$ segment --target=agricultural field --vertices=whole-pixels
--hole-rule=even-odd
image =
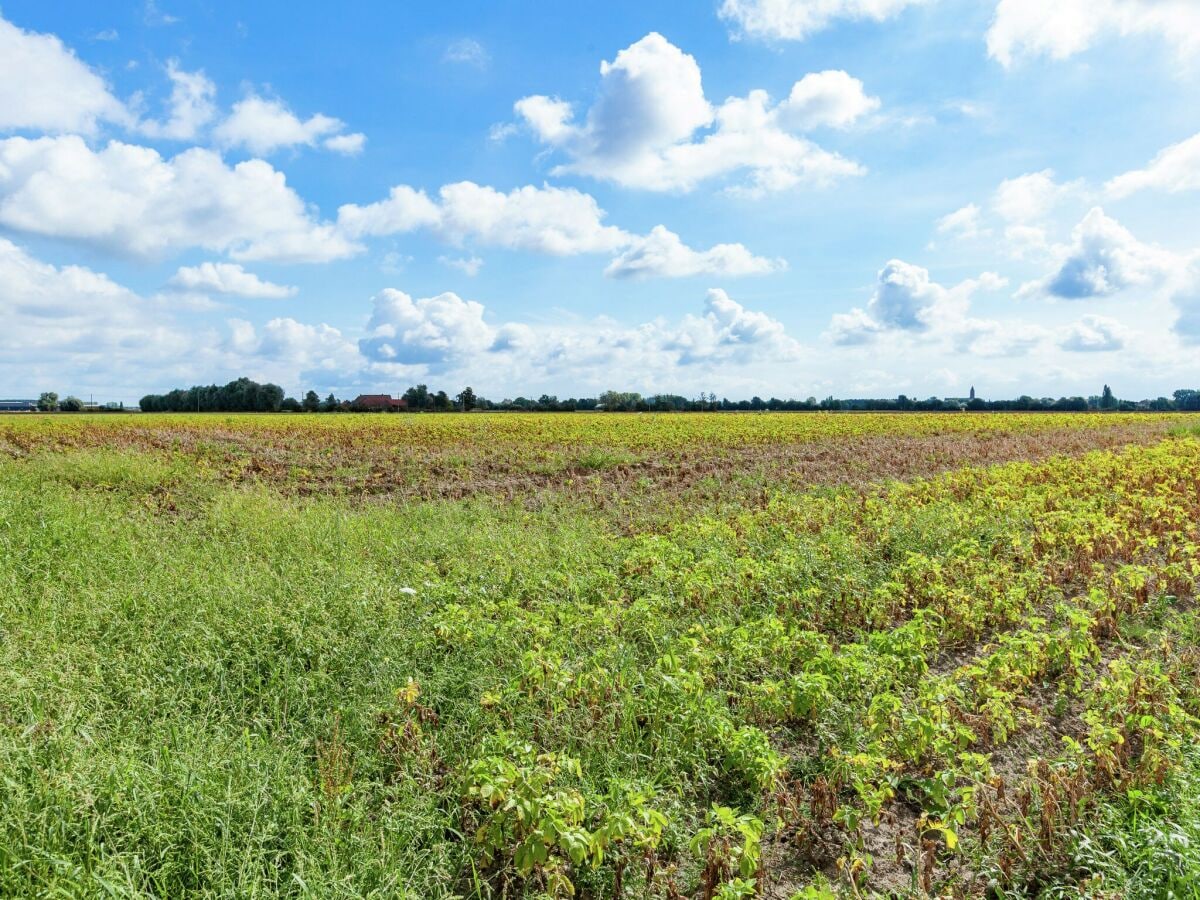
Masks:
[[[0,883],[0,897],[714,898],[1200,896],[1200,628],[1195,597],[1200,568],[1200,416],[1143,414],[163,415],[0,418]]]

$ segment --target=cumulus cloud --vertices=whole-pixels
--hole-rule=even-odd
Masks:
[[[146,121],[139,124],[139,131],[151,137],[179,140],[191,140],[214,118],[216,86],[203,72],[186,72],[180,68],[178,60],[169,60],[167,67],[167,74],[172,83],[172,91],[169,102],[170,115],[165,121]]]
[[[847,128],[866,115],[877,110],[880,105],[880,99],[866,95],[861,81],[840,70],[828,70],[817,73],[810,73],[794,84],[788,98],[779,104],[775,112],[780,124],[790,130],[804,131],[820,127]]]
[[[355,156],[361,153],[366,143],[366,137],[363,133],[338,134],[323,140],[323,146],[327,149],[346,156]]]
[[[1057,60],[1066,59],[1087,49],[1105,37],[1152,36],[1167,41],[1184,58],[1200,49],[1200,6],[1191,0],[1006,0],[999,0],[987,37],[988,54],[1005,67],[1010,67],[1023,57],[1047,56]]]
[[[455,244],[470,239],[486,245],[561,255],[610,251],[626,242],[622,230],[602,223],[604,214],[592,196],[567,188],[525,186],[506,193],[471,182],[460,182],[443,186],[436,201],[423,192],[402,184],[392,189],[388,199],[364,206],[346,204],[338,210],[339,227],[352,237],[389,235],[429,228]]]
[[[1052,168],[1005,179],[998,185],[985,209],[973,202],[937,220],[935,228],[938,234],[953,238],[972,239],[999,231],[1004,237],[1002,248],[1008,255],[1019,259],[1045,255],[1050,249],[1045,221],[1064,203],[1085,197],[1087,192],[1082,181],[1058,182]]]
[[[416,374],[468,367],[513,367],[542,376],[557,373],[606,372],[615,367],[642,372],[671,370],[676,367],[792,360],[801,354],[801,346],[787,334],[782,324],[765,313],[749,310],[718,289],[709,290],[702,315],[687,314],[674,325],[661,319],[629,327],[607,319],[553,326],[513,323],[489,324],[482,304],[448,293],[418,300],[398,290],[387,289],[376,296],[367,335],[358,346],[370,366],[383,373]]]
[[[281,148],[322,145],[335,152],[353,154],[361,151],[365,137],[360,134],[343,134],[346,125],[341,120],[318,113],[302,121],[281,100],[265,98],[252,94],[235,104],[229,116],[214,129],[214,137],[225,147],[242,147],[257,155],[267,155]]]
[[[610,263],[604,273],[613,278],[684,277],[703,274],[732,276],[765,274],[786,269],[786,261],[757,257],[741,244],[719,244],[705,251],[697,251],[684,244],[678,236],[659,224],[646,236],[633,239],[627,248]]]
[[[72,240],[128,255],[157,256],[195,247],[226,253],[243,261],[320,262],[351,256],[361,249],[330,225],[313,220],[303,200],[286,184],[285,176],[263,160],[248,160],[229,167],[216,152],[195,147],[167,160],[153,149],[114,141],[94,151],[78,135],[35,139],[15,138],[0,140],[0,224],[22,232]]]
[[[838,19],[883,21],[896,15],[909,6],[916,5],[925,0],[723,0],[718,14],[733,27],[733,35],[770,40],[801,40],[829,26]]]
[[[1200,189],[1200,133],[1185,140],[1167,147],[1158,153],[1145,168],[1124,173],[1109,181],[1105,186],[1106,192],[1114,198],[1122,198],[1142,190],[1150,189],[1173,193]]]
[[[835,344],[849,346],[868,344],[880,337],[908,335],[945,341],[959,352],[980,356],[1011,356],[1026,352],[1044,338],[1044,331],[1018,323],[1007,323],[973,318],[968,315],[970,298],[979,291],[995,291],[1006,287],[1008,281],[991,271],[948,288],[932,280],[927,269],[899,260],[892,260],[879,272],[877,285],[867,306],[833,316],[826,336]]]
[[[469,181],[442,186],[435,200],[423,191],[404,185],[395,186],[385,200],[363,206],[348,204],[339,208],[338,227],[350,237],[381,236],[428,229],[454,245],[469,243],[562,256],[620,251],[606,272],[613,277],[679,277],[696,274],[747,275],[779,270],[783,263],[755,256],[741,244],[721,244],[702,252],[685,246],[679,237],[660,225],[644,238],[604,223],[605,213],[591,195],[570,188],[523,186],[507,193]]]
[[[442,367],[454,360],[485,351],[495,340],[497,332],[484,321],[484,306],[476,301],[465,300],[450,291],[430,298],[414,299],[404,292],[388,288],[373,299],[374,310],[368,325],[369,336],[359,341],[360,352],[368,359],[389,364]]]
[[[722,289],[711,289],[707,292],[704,315],[700,316],[686,316],[672,338],[668,338],[662,346],[669,351],[680,351],[679,364],[689,364],[714,360],[747,362],[763,356],[781,359],[795,359],[801,354],[800,344],[786,334],[783,324],[763,312],[751,311],[732,299]]]
[[[357,371],[362,362],[355,343],[344,336],[340,330],[326,324],[307,324],[288,317],[278,317],[270,320],[259,329],[246,320],[233,319],[229,321],[230,331],[226,348],[239,357],[250,359],[253,364],[291,373],[290,380],[294,383],[302,373],[321,372],[341,374]]]
[[[1170,298],[1178,315],[1173,326],[1174,333],[1185,343],[1191,345],[1200,344],[1200,262],[1194,261],[1183,271],[1171,290]]]
[[[1125,345],[1127,330],[1116,320],[1108,317],[1088,315],[1067,329],[1058,346],[1065,350],[1077,352],[1103,352],[1119,350]]]
[[[139,383],[150,371],[174,365],[192,351],[194,337],[169,323],[152,304],[103,274],[75,264],[57,267],[36,259],[10,241],[0,238],[0,309],[4,338],[0,343],[0,379],[11,391],[35,394],[47,384],[61,385],[62,391],[82,391],[85,384]]]
[[[553,172],[581,174],[640,189],[688,191],[703,181],[745,171],[749,179],[736,189],[754,195],[804,184],[822,185],[864,172],[860,165],[823,149],[797,132],[823,126],[845,128],[879,106],[878,99],[867,96],[860,81],[841,71],[814,72],[795,84],[786,100],[773,104],[766,91],[756,90],[713,107],[704,95],[698,62],[655,32],[619,52],[613,62],[602,62],[599,95],[581,121],[576,121],[573,106],[561,99],[538,95],[521,98],[513,109],[539,140],[570,158]]]
[[[872,335],[891,330],[918,332],[928,331],[947,312],[952,299],[950,292],[930,279],[928,270],[894,258],[879,272],[877,286],[865,310],[857,308],[834,317],[831,331],[834,343],[847,344],[864,343]]]
[[[1025,224],[1042,220],[1063,200],[1082,191],[1079,182],[1062,184],[1055,181],[1055,173],[1051,168],[1002,181],[995,191],[992,204],[995,212],[1009,223]]]
[[[1115,220],[1107,216],[1100,207],[1094,207],[1073,230],[1072,243],[1061,250],[1056,270],[1040,281],[1026,283],[1019,292],[1022,297],[1040,294],[1066,299],[1075,300],[1112,295],[1133,286],[1150,284],[1167,276],[1180,265],[1178,259],[1168,252],[1141,242]]]
[[[132,117],[123,103],[113,96],[104,80],[74,54],[57,36],[24,30],[0,17],[0,131],[27,129],[48,132],[75,132],[89,135],[95,133],[100,122],[131,124]]]
[[[169,282],[170,286],[178,290],[266,299],[282,299],[294,296],[297,292],[297,287],[280,285],[262,279],[237,264],[205,262],[197,266],[180,267]]]

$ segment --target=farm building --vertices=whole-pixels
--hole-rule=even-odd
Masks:
[[[0,412],[33,412],[37,410],[37,402],[34,400],[0,400]]]
[[[386,394],[376,394],[372,395],[362,394],[355,398],[351,403],[351,408],[356,409],[373,411],[384,410],[400,410],[407,408],[407,402],[402,398],[396,398]]]

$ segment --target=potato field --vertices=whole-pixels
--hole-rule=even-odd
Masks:
[[[1200,627],[1195,598],[1200,569],[1200,417],[1172,414],[490,414],[440,415],[93,415],[0,417],[0,898],[503,898],[1164,897],[1200,897]]]

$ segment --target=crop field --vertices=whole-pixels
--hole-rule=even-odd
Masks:
[[[1200,418],[1177,414],[175,415],[0,417],[0,897],[625,898],[1041,897],[1200,897],[1200,627],[1195,598],[1200,569]]]

